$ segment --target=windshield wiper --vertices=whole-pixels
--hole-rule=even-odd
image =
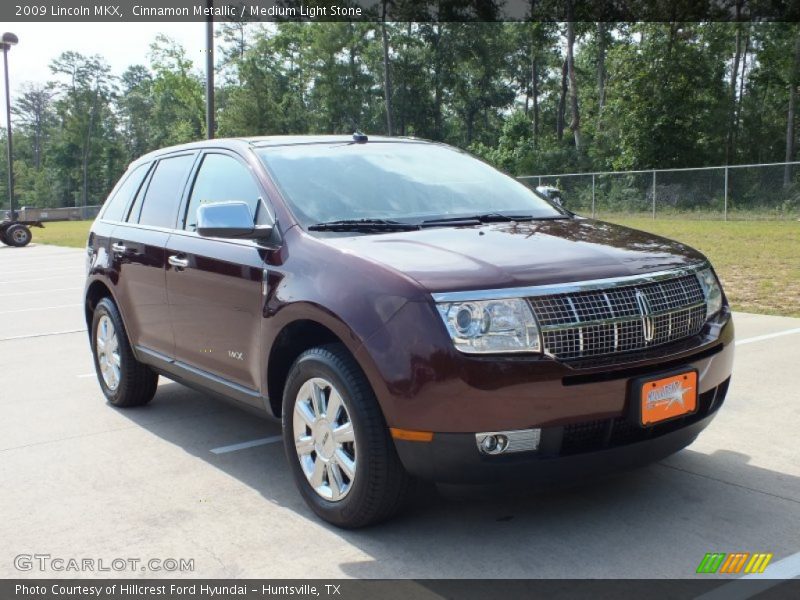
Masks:
[[[319,223],[308,226],[308,230],[313,231],[411,231],[429,227],[444,226],[472,226],[484,223],[508,222],[557,219],[569,217],[561,215],[550,217],[538,217],[528,214],[515,214],[509,215],[495,212],[482,214],[454,217],[448,217],[425,220],[418,223],[410,223],[378,218],[346,219]]]
[[[538,217],[528,214],[512,214],[508,215],[497,212],[455,217],[450,217],[425,220],[420,223],[421,227],[443,225],[474,225],[483,223],[512,222],[542,220],[565,219],[570,217],[564,215],[544,216]]]
[[[449,217],[426,220],[419,224],[423,226],[429,225],[450,224],[475,224],[497,222],[524,221],[532,220],[536,217],[532,215],[506,215],[496,212],[482,214],[454,217]]]
[[[410,231],[420,229],[419,225],[383,219],[365,219],[348,219],[325,222],[315,224],[308,227],[309,231]]]

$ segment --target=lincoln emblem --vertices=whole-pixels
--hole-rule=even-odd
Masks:
[[[655,325],[652,316],[652,310],[649,302],[642,290],[636,289],[636,302],[642,317],[642,323],[643,333],[645,341],[649,343],[653,340],[655,332]]]

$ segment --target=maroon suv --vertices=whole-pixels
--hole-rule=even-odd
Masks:
[[[120,407],[144,405],[154,397],[158,375],[262,410],[282,420],[286,454],[302,496],[319,516],[339,526],[359,527],[390,516],[402,506],[416,479],[450,482],[483,482],[503,478],[528,481],[568,477],[657,460],[685,447],[707,426],[724,400],[731,375],[734,331],[729,309],[718,280],[704,256],[681,244],[626,228],[579,217],[477,159],[444,145],[409,139],[357,136],[277,137],[207,141],[154,151],[133,163],[112,192],[90,233],[85,309],[99,382],[109,402]]]

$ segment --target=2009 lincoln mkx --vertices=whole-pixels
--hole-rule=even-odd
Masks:
[[[272,137],[199,142],[153,152],[134,162],[111,193],[92,228],[88,242],[85,310],[99,383],[110,404],[120,407],[142,406],[154,398],[158,375],[263,410],[281,420],[287,459],[303,499],[322,518],[342,527],[365,526],[397,513],[418,479],[441,482],[546,481],[655,461],[687,446],[709,423],[724,401],[732,370],[734,332],[730,310],[715,273],[704,256],[687,246],[634,230],[580,217],[468,154],[435,142],[356,135]]]

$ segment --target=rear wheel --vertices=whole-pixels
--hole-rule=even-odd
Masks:
[[[158,376],[150,367],[136,360],[129,343],[120,314],[114,302],[109,298],[103,298],[98,303],[94,311],[91,334],[91,343],[96,371],[102,391],[110,403],[119,407],[130,407],[144,405],[152,399],[156,391]]]
[[[23,247],[29,244],[32,239],[32,234],[29,228],[22,224],[13,224],[6,229],[4,241],[9,245],[16,247]]]
[[[283,433],[285,449],[296,483],[305,501],[318,516],[335,525],[347,528],[363,527],[387,519],[402,508],[411,492],[411,479],[404,469],[397,455],[386,424],[371,387],[356,362],[341,344],[332,344],[307,350],[295,362],[290,371],[284,391],[283,404]]]

